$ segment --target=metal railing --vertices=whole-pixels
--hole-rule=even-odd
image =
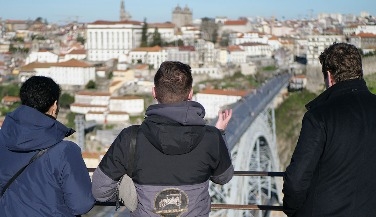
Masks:
[[[266,205],[248,204],[244,205],[240,204],[217,204],[213,203],[215,204],[211,204],[211,209],[214,210],[222,209],[243,210],[254,210],[273,211],[283,211],[283,207],[281,206]],[[279,177],[283,177],[284,172],[278,172],[256,171],[234,171],[234,176],[264,176]],[[98,201],[94,204],[97,206],[116,206],[116,202],[100,202]],[[95,168],[88,168],[89,173],[90,172],[94,172]],[[121,206],[124,205],[120,203]]]

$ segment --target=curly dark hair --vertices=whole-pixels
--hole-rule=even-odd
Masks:
[[[327,76],[327,70],[333,75],[333,78],[336,83],[347,80],[356,79],[362,79],[363,77],[362,62],[361,55],[358,49],[353,45],[345,43],[334,43],[323,51],[319,57],[320,62],[322,66],[322,72],[326,80]]]
[[[187,100],[189,94],[192,87],[193,80],[191,72],[191,68],[189,65],[176,61],[164,61],[160,66],[160,67],[155,75],[154,80],[155,89],[156,95],[158,102],[163,103],[173,103]]]
[[[21,104],[34,108],[43,113],[46,113],[49,109],[54,103],[55,101],[59,101],[59,99],[61,92],[60,86],[52,79],[48,77],[40,76],[33,76],[26,80],[23,84],[20,89],[20,94]]]

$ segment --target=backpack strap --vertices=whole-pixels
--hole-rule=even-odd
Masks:
[[[8,181],[4,186],[1,192],[0,198],[2,195],[3,197],[3,195],[7,189],[16,178],[25,170],[27,166],[28,166],[38,158],[44,154],[48,149],[48,148],[38,151],[32,158],[31,158],[28,164],[23,167]]]
[[[134,177],[131,175],[133,174],[134,164],[135,155],[136,145],[137,136],[139,128],[140,125],[132,125],[130,128],[131,131],[130,136],[129,152],[128,159],[128,163],[127,174],[130,178]]]

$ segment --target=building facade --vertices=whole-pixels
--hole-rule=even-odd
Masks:
[[[88,60],[93,61],[106,61],[113,58],[117,59],[120,55],[127,54],[131,50],[139,46],[141,42],[142,23],[137,21],[128,21],[120,21],[116,22],[108,21],[98,21],[91,23],[87,25],[86,34],[87,40],[85,46],[87,52],[87,56]]]

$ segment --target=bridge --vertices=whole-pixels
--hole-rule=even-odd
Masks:
[[[248,95],[233,105],[233,116],[226,130],[226,134],[228,146],[231,151],[235,171],[280,171],[279,160],[277,149],[274,108],[282,92],[286,90],[291,76],[290,74],[282,74],[274,77],[266,82],[254,93]],[[222,186],[211,183],[210,192],[213,204],[237,204],[241,205],[256,204],[271,205],[280,204],[282,199],[282,178],[273,176],[236,176],[227,184]],[[211,217],[250,216],[268,216],[268,211],[260,210],[217,209],[211,212]]]
[[[282,173],[264,171],[280,171],[279,160],[277,149],[274,109],[281,96],[287,89],[291,76],[287,73],[275,76],[267,81],[255,91],[240,100],[231,106],[233,110],[233,116],[227,127],[226,132],[227,144],[231,153],[235,170],[235,175],[231,181],[223,186],[211,183],[209,191],[212,199],[212,208],[211,217],[253,217],[270,216],[271,210],[281,210],[280,205],[282,201]],[[114,207],[106,207],[99,210],[96,215],[86,215],[89,216],[128,216],[128,212],[124,207],[115,213]],[[261,171],[259,172],[249,172],[251,171]],[[114,204],[106,204],[111,206]]]

